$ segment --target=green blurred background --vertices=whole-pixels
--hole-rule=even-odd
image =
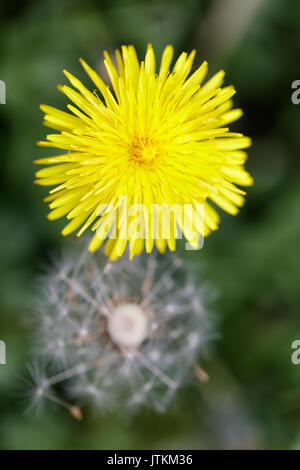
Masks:
[[[17,2],[1,1],[0,6],[0,77],[7,85],[6,105],[0,105],[1,172],[0,233],[0,338],[7,344],[7,365],[0,366],[0,445],[2,449],[61,449],[248,448],[300,448],[300,367],[291,363],[291,343],[300,337],[300,214],[300,136],[299,127],[300,107],[291,103],[291,83],[300,77],[300,2],[296,0],[172,0],[158,1],[106,0],[71,0],[37,1],[24,0]],[[42,201],[47,189],[33,186],[34,158],[47,155],[46,150],[37,148],[35,142],[43,138],[47,131],[42,126],[42,115],[38,107],[41,102],[64,108],[67,100],[56,90],[57,83],[65,83],[61,69],[66,68],[90,85],[79,66],[78,58],[83,57],[102,74],[102,49],[112,50],[122,44],[133,43],[141,57],[150,41],[159,55],[168,42],[175,46],[176,52],[197,48],[197,64],[208,59],[210,76],[222,67],[226,69],[226,84],[234,84],[238,90],[234,103],[243,108],[245,116],[233,127],[254,138],[247,165],[255,180],[255,185],[249,189],[246,203],[237,217],[222,214],[221,228],[206,240],[203,250],[181,254],[206,266],[207,277],[219,293],[213,306],[219,319],[219,335],[212,357],[205,365],[211,382],[181,392],[176,406],[163,416],[149,412],[141,413],[127,423],[115,415],[95,416],[92,409],[85,410],[85,418],[80,424],[63,410],[49,407],[39,416],[25,414],[18,377],[23,375],[32,356],[28,318],[35,290],[34,279],[53,251],[75,242],[60,237],[61,221],[50,222],[46,219],[47,207]]]

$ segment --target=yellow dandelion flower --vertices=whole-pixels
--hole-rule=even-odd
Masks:
[[[244,134],[230,132],[227,125],[242,115],[241,109],[232,109],[232,97],[236,91],[232,86],[222,87],[225,71],[220,71],[202,86],[207,70],[207,62],[191,73],[195,52],[181,54],[172,69],[173,48],[169,45],[164,50],[157,74],[153,46],[148,45],[145,60],[139,63],[134,46],[122,46],[122,51],[115,51],[115,64],[108,54],[104,51],[104,63],[113,88],[105,84],[94,70],[81,59],[80,63],[98,90],[91,92],[76,78],[68,72],[64,71],[72,87],[65,85],[57,87],[71,100],[67,113],[45,105],[40,106],[45,115],[44,124],[60,133],[47,135],[47,140],[38,145],[61,149],[65,153],[34,161],[39,164],[52,165],[38,171],[36,184],[54,186],[46,200],[51,210],[47,217],[52,220],[65,216],[69,221],[61,233],[67,235],[78,229],[78,237],[89,227],[95,232],[88,249],[97,250],[107,237],[105,252],[113,261],[122,255],[129,241],[130,258],[144,249],[151,253],[154,243],[161,253],[168,247],[174,251],[179,229],[191,246],[197,246],[199,239],[218,227],[219,216],[208,200],[213,202],[227,212],[234,215],[243,204],[245,192],[235,185],[252,185],[252,179],[243,166],[247,156],[244,150],[252,143]],[[162,206],[177,208],[170,215],[169,228],[163,211],[156,210],[154,218],[150,209]],[[190,224],[183,224],[180,209],[184,206],[192,207]],[[193,209],[198,213],[200,204],[204,209],[204,219],[200,229],[193,217]]]

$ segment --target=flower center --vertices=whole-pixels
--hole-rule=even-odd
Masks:
[[[114,308],[108,319],[108,331],[112,339],[119,347],[128,348],[134,348],[140,345],[148,335],[149,324],[147,314],[139,305],[131,303],[123,303]]]
[[[133,158],[137,161],[142,162],[151,162],[156,158],[158,153],[156,145],[151,141],[147,138],[136,138],[132,144],[130,153]]]

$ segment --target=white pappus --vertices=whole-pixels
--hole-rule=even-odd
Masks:
[[[87,401],[102,411],[120,409],[136,409],[140,406],[145,406],[164,412],[178,388],[195,377],[205,382],[207,376],[198,363],[199,358],[207,354],[209,341],[214,337],[211,315],[205,306],[208,288],[197,285],[190,271],[190,266],[172,254],[156,254],[136,256],[132,262],[124,258],[108,265],[102,252],[92,254],[85,250],[80,254],[74,251],[57,263],[41,280],[39,297],[35,314],[37,326],[34,331],[37,355],[41,358],[39,368],[35,366],[33,376],[34,387],[32,403],[35,405],[45,398],[67,408],[75,418],[82,418],[81,406]]]

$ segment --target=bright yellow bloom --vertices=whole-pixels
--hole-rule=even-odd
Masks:
[[[238,133],[231,133],[226,125],[240,117],[243,112],[239,109],[233,109],[231,99],[235,92],[232,86],[221,88],[225,72],[220,71],[202,86],[207,70],[206,61],[190,75],[196,51],[181,54],[170,72],[170,67],[173,56],[173,46],[167,46],[163,53],[158,74],[156,73],[155,58],[152,46],[148,45],[145,60],[139,64],[134,46],[122,46],[122,54],[116,50],[116,68],[106,51],[104,63],[111,81],[112,89],[81,59],[81,64],[99,91],[89,92],[79,80],[66,71],[64,73],[74,88],[65,85],[58,88],[74,103],[68,105],[69,113],[44,105],[40,106],[45,114],[45,125],[60,132],[47,136],[47,141],[38,144],[65,150],[63,154],[37,160],[34,163],[52,165],[37,172],[37,183],[41,185],[55,185],[46,199],[51,209],[47,217],[51,220],[66,216],[69,222],[61,232],[64,236],[79,228],[78,237],[90,226],[95,233],[88,248],[93,251],[99,248],[108,230],[117,232],[115,238],[109,237],[104,251],[114,260],[121,256],[129,241],[130,257],[141,252],[145,246],[147,252],[151,252],[155,242],[160,252],[176,249],[176,223],[189,243],[195,246],[201,237],[218,228],[219,216],[207,201],[212,201],[230,214],[236,214],[243,201],[244,192],[234,185],[252,185],[252,179],[243,166],[247,156],[243,150],[251,145],[250,139]],[[204,224],[202,232],[192,221],[188,228],[179,219],[179,211],[171,214],[170,232],[166,238],[162,236],[166,221],[162,212],[155,218],[150,218],[150,209],[153,204],[182,207],[187,204],[196,209],[200,203],[204,208]],[[143,236],[137,236],[134,230],[124,230],[125,223],[136,222],[138,218]],[[128,210],[133,204],[142,204],[140,217]],[[126,198],[126,209],[121,200],[122,196]]]

